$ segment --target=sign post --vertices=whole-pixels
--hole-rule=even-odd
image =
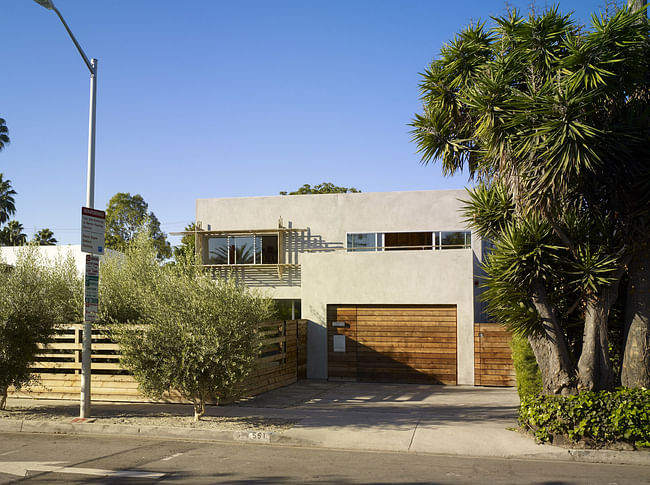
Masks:
[[[91,396],[91,354],[92,332],[92,322],[96,321],[98,308],[99,255],[104,254],[104,247],[105,215],[104,211],[97,210],[90,208],[82,207],[81,238],[81,250],[86,253],[84,300],[84,326],[82,346],[82,363],[80,407],[80,418],[90,418]]]

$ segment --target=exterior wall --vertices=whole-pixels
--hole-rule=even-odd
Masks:
[[[327,304],[451,304],[457,306],[457,379],[459,385],[474,385],[474,332],[473,269],[472,252],[468,248],[442,251],[407,251],[342,253],[316,253],[303,255],[302,317],[313,323],[308,328],[308,378],[327,378]]]
[[[80,245],[64,245],[60,246],[38,246],[38,250],[41,256],[53,263],[58,257],[63,259],[70,255],[74,258],[74,262],[80,275],[85,274],[85,261],[86,253],[82,252]],[[0,255],[4,263],[11,265],[15,265],[19,253],[25,246],[9,246],[7,247],[0,247]],[[106,254],[123,254],[107,248]],[[101,256],[100,260],[104,258],[106,256]]]
[[[346,232],[465,230],[465,225],[458,211],[460,204],[458,199],[467,196],[463,189],[442,191],[427,191],[279,196],[213,199],[198,199],[196,203],[196,218],[202,223],[203,229],[222,230],[249,230],[278,228],[278,219],[282,217],[285,227],[308,229],[304,237],[292,242],[291,258],[287,262],[300,263],[299,252],[305,249],[346,247]]]
[[[474,381],[473,342],[474,314],[480,310],[475,297],[478,281],[474,277],[482,257],[480,240],[472,237],[472,249],[456,249],[425,251],[346,252],[347,233],[419,231],[462,231],[467,229],[459,210],[461,204],[458,199],[466,197],[464,190],[331,194],[213,199],[197,199],[196,216],[203,229],[226,231],[272,229],[277,227],[280,218],[284,227],[305,230],[287,234],[285,262],[301,265],[294,275],[284,274],[283,279],[263,277],[257,268],[238,268],[234,265],[227,268],[233,276],[239,278],[249,286],[265,288],[271,298],[300,298],[302,302],[302,317],[310,320],[308,332],[308,378],[327,378],[327,304],[457,304],[458,384],[472,385]]]

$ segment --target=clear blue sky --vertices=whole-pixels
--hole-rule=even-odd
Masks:
[[[443,178],[437,165],[421,166],[407,126],[419,106],[418,75],[438,52],[441,45],[468,23],[506,12],[504,1],[370,0],[222,1],[120,0],[54,0],[89,57],[99,59],[95,207],[102,209],[115,192],[140,193],[160,220],[165,232],[178,231],[194,219],[196,198],[268,195],[326,181],[367,191],[387,191],[462,188],[467,177]],[[89,87],[89,72],[55,14],[29,0],[3,0],[0,11],[3,45],[0,72],[0,117],[6,119],[12,143],[0,154],[0,170],[16,190],[17,215],[30,238],[34,231],[48,226],[62,244],[79,244],[80,208],[85,202]],[[561,1],[561,11],[574,11],[580,22],[588,22],[590,13],[604,7],[605,0]],[[507,4],[528,11],[529,1],[510,0]],[[552,2],[536,2],[539,9]]]

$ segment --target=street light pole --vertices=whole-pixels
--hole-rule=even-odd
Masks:
[[[88,149],[87,187],[86,194],[86,207],[94,208],[95,162],[96,105],[97,69],[97,59],[89,60],[59,11],[51,0],[33,0],[38,4],[56,13],[83,59],[90,72],[90,103]],[[80,418],[90,418],[91,402],[91,357],[92,325],[84,312],[84,324],[82,348],[82,357],[80,407]]]

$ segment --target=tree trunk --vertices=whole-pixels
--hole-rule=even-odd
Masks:
[[[573,381],[573,370],[565,337],[547,296],[546,291],[542,283],[538,281],[535,285],[532,300],[535,307],[542,320],[544,334],[528,336],[528,340],[535,355],[542,376],[543,394],[557,394],[566,395],[575,393]]]
[[[0,386],[0,410],[2,410],[6,409],[6,404],[8,392],[8,388],[6,386],[2,386],[1,388]]]
[[[609,298],[592,298],[586,303],[584,330],[582,349],[578,365],[578,373],[577,378],[579,391],[590,390],[609,390],[613,389],[614,379],[613,372],[609,356],[607,328],[609,309]]]
[[[626,387],[641,387],[650,388],[650,322],[648,304],[650,297],[650,248],[649,244],[644,244],[629,264],[626,308],[625,317],[626,323],[621,379],[622,385]]]

